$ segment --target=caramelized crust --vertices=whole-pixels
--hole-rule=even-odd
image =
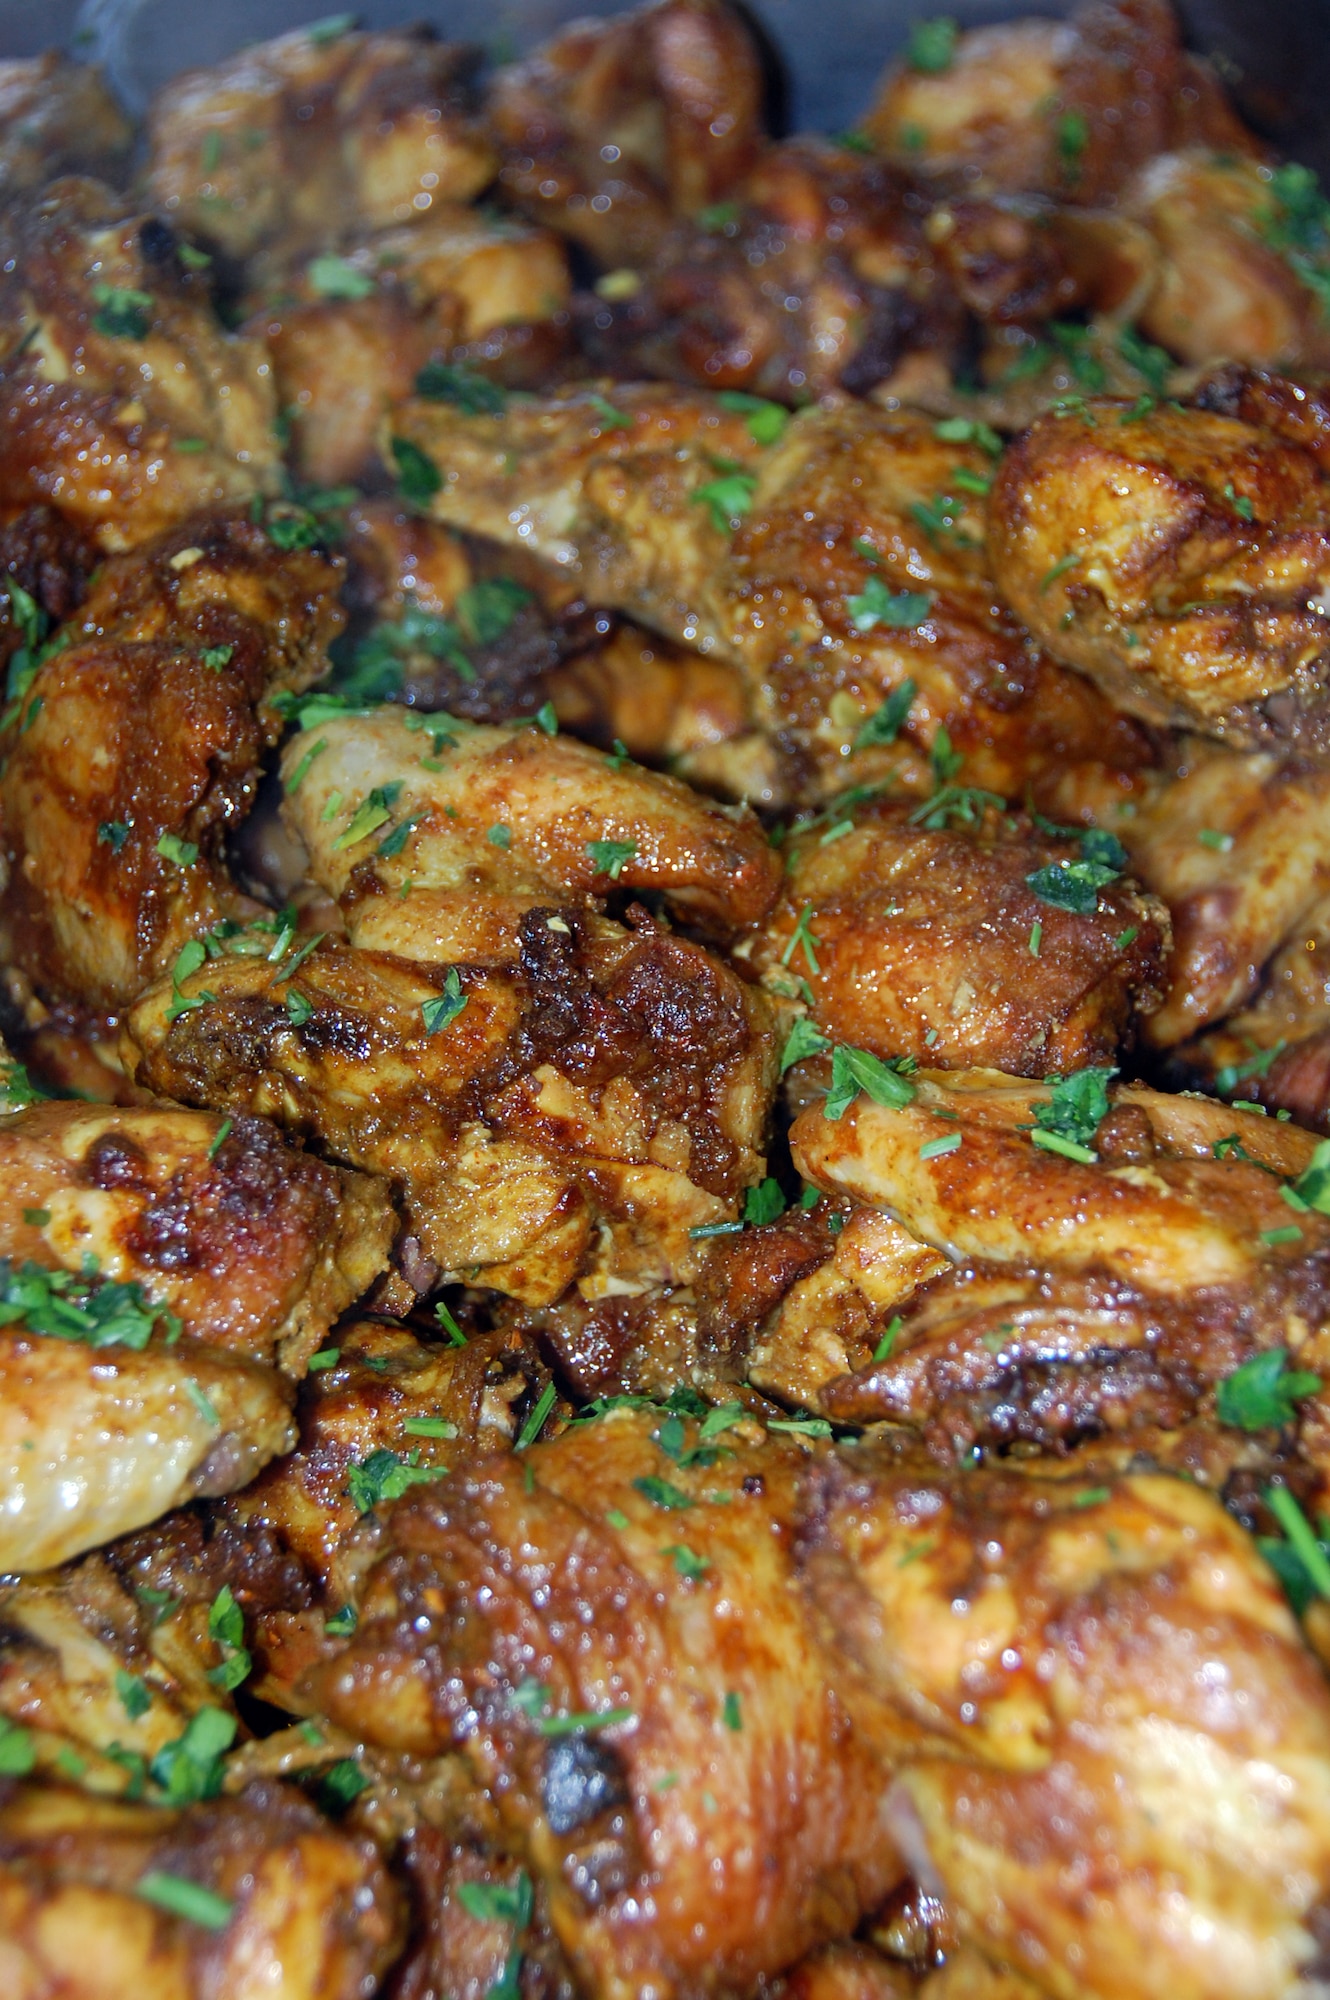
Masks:
[[[1004,456],[990,500],[989,545],[998,584],[1008,603],[1055,656],[1093,677],[1111,699],[1148,720],[1201,730],[1242,747],[1293,747],[1320,756],[1327,740],[1325,680],[1330,625],[1320,599],[1330,575],[1330,503],[1316,458],[1298,445],[1250,423],[1200,410],[1161,406],[1139,416],[1134,408],[1098,399],[1062,415],[1042,417]]]

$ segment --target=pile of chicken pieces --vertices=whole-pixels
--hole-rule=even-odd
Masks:
[[[1330,201],[1244,127],[1160,0],[1089,0],[1067,22],[919,23],[853,133],[770,137],[762,54],[725,0],[653,0],[481,73],[474,51],[332,19],[173,80],[136,133],[96,72],[53,53],[0,77],[0,1590],[0,1991],[16,2000],[1305,2000],[1330,1991],[1330,401]]]

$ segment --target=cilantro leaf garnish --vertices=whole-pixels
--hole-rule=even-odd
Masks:
[[[958,24],[954,18],[942,16],[915,22],[911,29],[907,45],[906,60],[911,68],[923,74],[940,74],[946,72],[953,62],[959,34]]]
[[[1295,1421],[1297,1402],[1319,1391],[1323,1383],[1317,1374],[1289,1368],[1289,1355],[1285,1348],[1275,1348],[1251,1356],[1219,1384],[1216,1397],[1216,1410],[1221,1423],[1247,1431],[1281,1427]]]
[[[857,632],[866,633],[879,625],[897,629],[914,629],[923,623],[932,609],[933,599],[930,594],[910,591],[893,592],[880,576],[869,575],[861,592],[847,596],[845,601],[852,625]]]
[[[775,1220],[784,1213],[786,1205],[785,1198],[778,1181],[769,1176],[760,1183],[746,1189],[743,1221],[759,1226]]]
[[[388,441],[396,469],[398,487],[404,499],[416,506],[425,507],[442,488],[442,477],[435,463],[423,449],[410,440],[399,436],[394,436]]]
[[[833,1049],[831,1086],[824,1102],[824,1116],[831,1121],[837,1121],[861,1093],[867,1094],[873,1101],[887,1108],[898,1110],[906,1108],[915,1098],[915,1087],[907,1078],[916,1066],[912,1058],[904,1057],[885,1062],[865,1050],[842,1044]]]
[[[460,1015],[467,1005],[467,995],[462,991],[458,971],[455,966],[448,969],[442,993],[422,1003],[421,1011],[427,1038],[449,1027]]]
[[[182,1323],[174,1313],[149,1301],[138,1283],[107,1280],[44,1268],[28,1261],[16,1267],[10,1258],[0,1260],[0,1324],[23,1323],[31,1333],[82,1343],[97,1349],[118,1344],[139,1352],[146,1347],[158,1323],[168,1339],[178,1338]]]
[[[1100,1068],[1090,1067],[1061,1078],[1052,1076],[1045,1079],[1051,1090],[1050,1099],[1037,1101],[1033,1106],[1034,1127],[1031,1133],[1032,1144],[1090,1164],[1096,1157],[1092,1149],[1098,1129],[1110,1108],[1107,1087],[1116,1070],[1110,1066]]]
[[[637,845],[635,840],[622,840],[604,839],[586,843],[586,850],[597,874],[606,874],[613,880],[618,880],[626,863],[636,857]]]
[[[484,376],[461,365],[430,362],[417,374],[414,391],[423,398],[451,403],[466,415],[500,415],[506,406],[506,395],[503,389]]]
[[[691,499],[708,507],[713,525],[719,533],[731,533],[752,510],[757,481],[755,476],[734,470],[697,487]]]
[[[831,1045],[831,1039],[820,1031],[809,1017],[805,1016],[795,1020],[790,1029],[780,1059],[780,1072],[782,1076],[793,1065],[810,1057],[824,1053]]]
[[[374,279],[341,256],[326,254],[315,257],[307,266],[306,275],[309,285],[318,297],[353,301],[371,297],[376,289]]]
[[[387,1448],[379,1447],[370,1453],[364,1461],[349,1465],[347,1491],[358,1513],[364,1516],[380,1504],[399,1498],[415,1485],[436,1481],[445,1476],[446,1468],[437,1466],[420,1466],[418,1451],[413,1451],[405,1459]]]
[[[92,295],[99,308],[92,316],[92,325],[97,332],[108,338],[142,341],[150,330],[153,305],[152,295],[140,290],[97,283],[92,286]]]
[[[894,744],[906,721],[918,690],[914,680],[908,678],[891,692],[880,708],[863,723],[854,740],[855,749]]]
[[[221,1790],[224,1773],[222,1758],[233,1742],[238,1728],[234,1716],[211,1707],[200,1709],[192,1716],[182,1735],[159,1750],[148,1768],[153,1781],[164,1792],[169,1803],[178,1807],[217,1797]]]

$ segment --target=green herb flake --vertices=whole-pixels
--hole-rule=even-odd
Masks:
[[[485,836],[488,843],[502,850],[508,850],[511,844],[511,830],[506,824],[496,823],[488,828]]]
[[[168,1804],[181,1807],[215,1797],[221,1792],[224,1773],[223,1757],[234,1741],[237,1725],[234,1717],[217,1708],[201,1708],[191,1718],[181,1736],[163,1747],[152,1760],[149,1770],[153,1781],[165,1794]]]
[[[1100,1125],[1109,1112],[1108,1085],[1116,1071],[1113,1066],[1087,1068],[1064,1077],[1051,1076],[1044,1079],[1052,1092],[1049,1099],[1037,1101],[1032,1107],[1034,1126],[1030,1136],[1033,1144],[1089,1165],[1098,1158],[1092,1149]]]
[[[427,1038],[449,1027],[460,1015],[468,1004],[468,996],[462,991],[458,969],[454,966],[449,968],[442,993],[422,1003],[421,1012]]]
[[[536,712],[533,718],[536,727],[549,737],[556,737],[560,731],[557,713],[552,702],[546,701]]]
[[[155,850],[161,857],[182,869],[192,867],[198,860],[199,848],[196,843],[188,842],[175,833],[162,833],[155,843]]]
[[[755,443],[764,447],[775,444],[783,434],[790,420],[790,412],[780,404],[744,391],[721,391],[717,399],[720,406],[729,413],[747,415],[749,433]]]
[[[335,1345],[318,1350],[310,1358],[307,1366],[310,1373],[325,1372],[336,1367],[340,1359],[341,1349]]]
[[[98,307],[92,318],[92,325],[97,332],[105,337],[133,341],[143,341],[150,329],[154,302],[151,294],[139,290],[96,283],[91,288],[92,296]]]
[[[966,417],[952,417],[941,420],[934,425],[934,435],[941,441],[954,443],[969,442],[975,444],[993,458],[1000,458],[1005,447],[999,434],[987,424]]]
[[[633,1482],[634,1489],[654,1505],[668,1511],[682,1511],[692,1509],[696,1503],[688,1494],[667,1480],[654,1476],[636,1478]]]
[[[405,1458],[386,1448],[380,1447],[370,1453],[362,1463],[351,1463],[348,1469],[347,1492],[359,1515],[366,1515],[380,1505],[400,1498],[415,1485],[435,1482],[445,1475],[446,1467],[420,1466],[418,1451]]]
[[[388,442],[396,469],[397,485],[404,499],[414,506],[426,507],[442,488],[442,477],[437,467],[427,453],[411,440],[393,435]]]
[[[35,1747],[28,1729],[12,1722],[7,1718],[0,1717],[0,1776],[19,1777],[27,1776],[33,1770],[36,1759]]]
[[[1253,519],[1253,505],[1249,498],[1236,492],[1233,482],[1229,481],[1223,488],[1224,496],[1240,519],[1249,524]]]
[[[824,1102],[824,1115],[830,1122],[838,1120],[862,1092],[868,1095],[873,1102],[893,1110],[905,1109],[915,1098],[915,1087],[907,1078],[915,1066],[911,1058],[899,1058],[887,1063],[864,1050],[840,1043],[833,1049],[831,1086]]]
[[[1039,594],[1043,595],[1062,577],[1084,560],[1083,552],[1074,552],[1062,558],[1045,573],[1038,586]]]
[[[806,902],[801,909],[794,929],[781,954],[780,962],[783,967],[789,967],[796,950],[802,949],[808,966],[816,977],[820,972],[820,966],[816,956],[816,949],[819,943],[809,927],[813,906],[811,902]]]
[[[744,1205],[744,1222],[759,1226],[772,1222],[784,1213],[786,1206],[785,1198],[778,1181],[768,1175],[761,1183],[746,1190]]]
[[[300,787],[318,757],[325,752],[328,746],[326,738],[321,738],[305,752],[284,788],[287,797],[294,794]]]
[[[1231,851],[1234,845],[1234,835],[1211,829],[1200,829],[1196,836],[1199,843],[1215,852],[1224,853]]]
[[[678,1575],[690,1581],[699,1581],[711,1568],[710,1560],[700,1556],[688,1546],[680,1543],[667,1546],[660,1551],[661,1555],[671,1557]]]
[[[1283,1545],[1261,1537],[1259,1546],[1276,1571],[1299,1613],[1303,1610],[1313,1594],[1330,1599],[1330,1551],[1311,1526],[1292,1492],[1284,1485],[1265,1489],[1264,1500],[1288,1539]],[[1294,1560],[1293,1565],[1281,1560],[1281,1551],[1286,1551]]]
[[[148,1712],[151,1705],[151,1694],[142,1679],[122,1669],[117,1669],[114,1678],[116,1694],[127,1717],[132,1721],[137,1721]]]
[[[348,826],[333,842],[333,851],[342,851],[365,840],[389,820],[392,807],[402,788],[399,781],[387,785],[373,788],[354,814]]]
[[[875,1365],[890,1360],[896,1342],[903,1325],[903,1321],[900,1315],[894,1315],[874,1349],[872,1360]]]
[[[179,1334],[180,1322],[175,1315],[149,1301],[138,1283],[103,1280],[93,1274],[76,1275],[26,1262],[16,1267],[10,1259],[0,1259],[0,1325],[22,1322],[31,1333],[77,1342],[96,1349],[119,1344],[142,1352],[159,1322],[168,1339]]]
[[[757,481],[755,476],[736,471],[725,474],[698,487],[692,495],[693,502],[707,505],[713,526],[721,534],[732,533],[752,510]]]
[[[451,1346],[460,1347],[467,1345],[467,1337],[460,1327],[453,1314],[445,1303],[439,1302],[435,1307],[435,1316],[446,1335]]]
[[[601,430],[624,429],[632,430],[635,418],[616,407],[600,392],[590,391],[587,398],[599,421]]]
[[[1303,1231],[1296,1223],[1285,1226],[1260,1232],[1259,1240],[1268,1247],[1278,1247],[1288,1245],[1301,1240]]]
[[[736,1691],[728,1691],[724,1699],[722,1717],[725,1728],[734,1733],[742,1732],[743,1726],[740,1697]]]
[[[963,1143],[963,1135],[959,1130],[939,1136],[922,1144],[919,1149],[919,1159],[925,1161],[950,1154],[960,1149]]]
[[[917,629],[932,611],[933,599],[929,594],[909,591],[893,592],[880,576],[870,575],[861,592],[847,596],[845,602],[851,623],[857,632],[866,633],[880,625],[895,629]]]
[[[233,643],[202,648],[199,655],[202,666],[213,671],[220,671],[228,665],[234,657],[235,649]]]
[[[612,880],[618,880],[625,865],[637,855],[637,844],[635,840],[620,840],[604,839],[586,843],[586,851],[596,873],[608,875]]]
[[[536,1441],[557,1400],[557,1391],[553,1383],[549,1383],[542,1391],[540,1396],[526,1418],[514,1443],[514,1450],[519,1452],[528,1448]]]
[[[310,287],[317,297],[351,301],[366,299],[373,295],[376,289],[374,279],[341,256],[327,254],[314,257],[307,267],[306,274]]]
[[[352,1635],[356,1631],[358,1623],[358,1613],[354,1605],[348,1604],[341,1607],[324,1621],[324,1629],[329,1635],[339,1637]]]
[[[907,44],[906,59],[909,67],[922,74],[944,74],[953,64],[959,37],[958,25],[955,19],[943,16],[915,22],[911,28]]]
[[[466,1881],[459,1884],[457,1890],[458,1900],[469,1915],[479,1921],[506,1924],[521,1930],[530,1923],[533,1905],[533,1893],[530,1879],[523,1870],[512,1885]]]
[[[1219,1384],[1216,1396],[1216,1409],[1220,1423],[1249,1432],[1281,1427],[1295,1422],[1297,1402],[1318,1392],[1323,1384],[1319,1375],[1290,1368],[1288,1350],[1276,1347],[1250,1357]]]
[[[235,1908],[232,1902],[204,1886],[168,1871],[155,1869],[148,1871],[138,1879],[135,1892],[140,1898],[169,1913],[205,1929],[219,1932],[230,1923]]]
[[[450,403],[466,415],[499,415],[505,410],[507,398],[503,389],[482,375],[464,366],[430,362],[416,376],[415,391],[422,398]]]

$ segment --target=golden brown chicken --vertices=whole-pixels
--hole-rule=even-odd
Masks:
[[[1202,410],[1077,399],[1062,414],[1043,417],[1005,453],[989,506],[989,544],[996,580],[1006,600],[1055,656],[1093,677],[1114,701],[1149,720],[1194,728],[1242,747],[1293,747],[1317,756],[1324,749],[1326,654],[1330,628],[1321,595],[1330,577],[1330,499],[1315,456],[1272,431]]]
[[[993,461],[974,425],[846,405],[798,413],[775,442],[753,413],[726,407],[724,400],[651,385],[600,392],[573,391],[485,418],[421,400],[400,407],[393,432],[423,452],[439,478],[430,505],[436,518],[527,550],[558,566],[591,604],[616,606],[673,640],[742,669],[756,721],[799,759],[804,797],[825,797],[858,780],[894,781],[916,795],[929,789],[924,757],[943,727],[964,760],[964,779],[1007,796],[1040,790],[1078,760],[1131,769],[1150,758],[1143,735],[1079,680],[1037,653],[997,603],[984,561],[985,502]]]
[[[796,1164],[815,1185],[883,1212],[952,1267],[922,1272],[887,1237],[875,1257],[877,1323],[896,1322],[875,1359],[850,1351],[850,1372],[834,1380],[835,1347],[825,1342],[818,1407],[847,1420],[886,1417],[924,1430],[941,1452],[1022,1438],[1052,1449],[1086,1435],[1173,1430],[1200,1411],[1234,1427],[1228,1444],[1239,1448],[1244,1430],[1278,1432],[1280,1399],[1253,1425],[1243,1425],[1224,1383],[1260,1354],[1278,1376],[1285,1362],[1302,1376],[1304,1446],[1319,1484],[1326,1476],[1317,1376],[1326,1338],[1326,1220],[1298,1191],[1316,1142],[1300,1129],[1202,1099],[1171,1097],[1134,1085],[1108,1093],[1103,1069],[1039,1087],[990,1072],[894,1078],[891,1091],[870,1075],[877,1098],[833,1096],[802,1114],[791,1135]]]
[[[290,1787],[255,1784],[241,1798],[194,1805],[182,1812],[112,1801],[94,1803],[79,1792],[11,1785],[0,1811],[0,1969],[7,1991],[29,2000],[119,2000],[130,1991],[146,2000],[207,2000],[214,1994],[262,1994],[288,2000],[362,2000],[399,1950],[403,1931],[402,1900],[370,1841],[334,1829]]]
[[[910,1869],[940,1888],[963,1935],[1019,1967],[1048,1995],[1220,1995],[1281,1996],[1314,1951],[1307,1923],[1330,1878],[1330,1827],[1325,1814],[1330,1698],[1269,1570],[1213,1498],[1179,1480],[1138,1476],[1095,1488],[985,1471],[933,1472],[865,1446],[812,1454],[743,1422],[709,1432],[676,1417],[619,1411],[532,1449],[527,1466],[503,1459],[420,1488],[392,1512],[389,1545],[364,1583],[359,1630],[345,1653],[313,1674],[308,1693],[336,1722],[415,1753],[455,1743],[490,1788],[549,1898],[553,1925],[582,1980],[606,1995],[740,1990],[866,1912]],[[1189,1774],[1186,1789],[1159,1775],[1159,1731]],[[1111,1825],[1112,1849],[1082,1830]],[[1096,1894],[1082,1892],[1089,1849]]]
[[[1068,202],[1098,205],[1111,198],[1138,165],[1166,150],[1200,140],[1241,152],[1254,147],[1205,64],[1183,50],[1177,19],[1165,0],[1088,0],[1066,23],[1026,18],[958,33],[955,20],[945,17],[915,23],[905,60],[890,69],[864,127],[876,147],[916,172],[974,189],[1046,194]]]
[[[271,357],[278,400],[292,427],[290,462],[299,476],[323,488],[381,473],[374,445],[389,405],[410,394],[422,370],[433,360],[435,378],[447,383],[458,366],[464,390],[484,396],[489,375],[514,387],[534,387],[551,373],[568,343],[570,277],[561,241],[551,233],[502,215],[454,209],[433,214],[417,225],[347,244],[341,256],[314,256],[301,274],[283,274],[274,287],[278,297],[250,319],[250,332],[263,338]],[[478,385],[471,379],[478,363],[486,370]]]
[[[110,552],[136,547],[196,511],[237,503],[276,490],[279,472],[272,374],[258,342],[224,332],[213,313],[206,280],[184,260],[172,230],[155,215],[136,210],[95,181],[65,180],[7,213],[1,226],[6,274],[0,287],[0,338],[6,357],[0,368],[0,504],[8,511],[47,502]]]
[[[3,1456],[5,1503],[0,1515],[0,1567],[9,1572],[46,1567],[152,1520],[193,1496],[232,1490],[293,1442],[288,1393],[270,1363],[298,1377],[332,1321],[383,1270],[396,1219],[381,1188],[293,1152],[263,1122],[173,1110],[114,1110],[74,1104],[36,1104],[5,1119],[0,1134],[0,1240],[3,1299]]]
[[[1099,892],[1090,890],[1084,856],[1075,841],[1038,831],[1025,815],[1007,815],[992,796],[954,787],[912,809],[872,801],[807,832],[794,831],[785,844],[787,885],[766,926],[745,955],[772,992],[807,997],[811,1022],[825,1038],[865,1048],[882,1058],[905,1056],[939,1067],[990,1066],[1026,1076],[1077,1069],[1110,1059],[1159,1000],[1171,933],[1164,907],[1109,870]],[[1057,900],[1069,868],[1088,885],[1074,909]]]
[[[194,520],[142,553],[106,565],[76,624],[66,626],[8,713],[9,746],[0,791],[7,876],[3,899],[8,957],[45,997],[112,1013],[130,1002],[208,928],[257,921],[245,948],[281,957],[292,948],[293,932],[236,890],[226,869],[222,843],[253,802],[259,758],[283,726],[270,701],[279,689],[302,688],[326,669],[325,647],[343,623],[336,597],[341,568],[310,548],[279,547],[277,535],[246,519],[226,516]]]
[[[435,40],[428,30],[360,35],[338,20],[251,46],[216,67],[182,72],[161,91],[150,110],[148,183],[153,199],[167,216],[232,261],[255,260],[250,276],[279,272],[288,262],[363,232],[419,221],[442,204],[467,203],[492,179],[499,161],[469,110],[466,52]]]
[[[1330,362],[1330,323],[1326,317],[1315,188],[1305,170],[1294,167],[1274,169],[1234,151],[1165,153],[1148,162],[1122,195],[1126,213],[1146,226],[1161,251],[1156,280],[1137,317],[1142,332],[1184,362],[1202,363],[1218,359],[1319,368]]]
[[[0,203],[67,172],[91,172],[113,177],[126,161],[132,141],[132,127],[97,69],[70,60],[54,48],[39,56],[0,62]]]
[[[647,263],[675,219],[696,218],[724,199],[753,163],[762,145],[762,77],[759,53],[745,20],[723,0],[655,0],[609,20],[578,20],[525,61],[497,71],[486,104],[490,123],[505,156],[500,185],[528,214],[573,238],[608,267]]]

